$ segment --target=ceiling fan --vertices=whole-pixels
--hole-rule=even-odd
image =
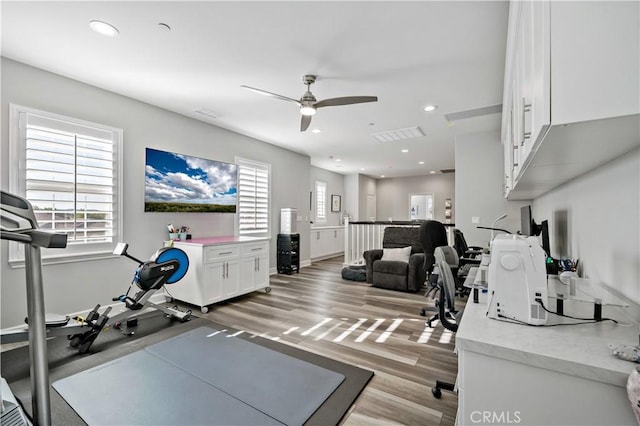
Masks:
[[[310,90],[310,85],[316,81],[317,75],[304,75],[302,79],[303,83],[307,86],[307,90],[299,100],[277,94],[260,89],[251,87],[244,85],[240,86],[244,88],[261,94],[279,99],[296,103],[300,106],[300,113],[302,114],[300,130],[302,132],[307,130],[311,121],[311,116],[315,114],[317,108],[332,106],[337,106],[354,104],[371,102],[375,102],[379,99],[375,96],[353,96],[333,98],[318,101]]]

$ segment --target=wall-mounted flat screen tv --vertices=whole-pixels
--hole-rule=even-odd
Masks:
[[[175,153],[167,152],[146,147],[145,176],[145,212],[199,212],[236,213],[237,199],[237,166],[233,164]]]

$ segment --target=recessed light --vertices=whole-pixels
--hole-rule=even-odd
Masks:
[[[428,105],[424,107],[424,110],[427,112],[431,112],[437,109],[439,107],[436,105]]]
[[[426,163],[423,161],[419,161],[418,163],[419,165],[423,165]]]
[[[171,31],[171,27],[167,24],[162,22],[157,24],[159,29],[166,32],[170,32]]]
[[[384,175],[380,175],[381,178],[384,178],[386,176]]]
[[[437,172],[433,170],[432,171],[431,169],[430,174],[434,174]]]
[[[402,149],[401,152],[403,153],[407,153],[410,151],[407,149]]]
[[[110,37],[116,37],[119,33],[118,29],[112,25],[108,23],[102,21],[92,20],[89,24],[90,28],[96,33]]]
[[[336,162],[340,162],[342,160],[338,158],[335,159]]]
[[[360,171],[365,171],[365,168],[360,168]]]
[[[312,132],[313,133],[317,134],[322,132],[320,131],[322,130],[315,128],[317,129],[313,129]]]

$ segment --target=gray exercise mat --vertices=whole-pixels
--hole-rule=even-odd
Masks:
[[[53,386],[82,419],[89,424],[129,425],[133,424],[176,425],[202,424],[211,425],[268,425],[275,424],[302,425],[345,379],[343,375],[267,348],[220,332],[210,327],[200,327],[104,364],[54,382]]]
[[[202,327],[148,347],[144,349],[181,369],[287,425],[302,425],[345,379],[344,375],[332,371],[218,331],[209,327]]]
[[[57,381],[52,386],[88,425],[208,425],[212,424],[229,425],[281,425],[281,423],[227,394],[166,362],[146,351],[142,350],[71,376]]]

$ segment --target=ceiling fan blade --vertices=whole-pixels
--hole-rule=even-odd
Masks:
[[[307,130],[311,122],[311,120],[312,116],[308,115],[302,115],[301,118],[301,124],[300,131],[303,132]]]
[[[329,106],[337,106],[354,104],[371,102],[375,102],[379,99],[375,96],[352,96],[348,97],[343,97],[333,98],[322,100],[314,104],[315,107],[318,108]]]
[[[270,92],[260,89],[244,85],[239,86],[246,89],[247,89],[260,94],[268,96],[287,101],[293,102],[299,105],[300,105],[300,101],[296,99],[290,98],[285,96]]]

